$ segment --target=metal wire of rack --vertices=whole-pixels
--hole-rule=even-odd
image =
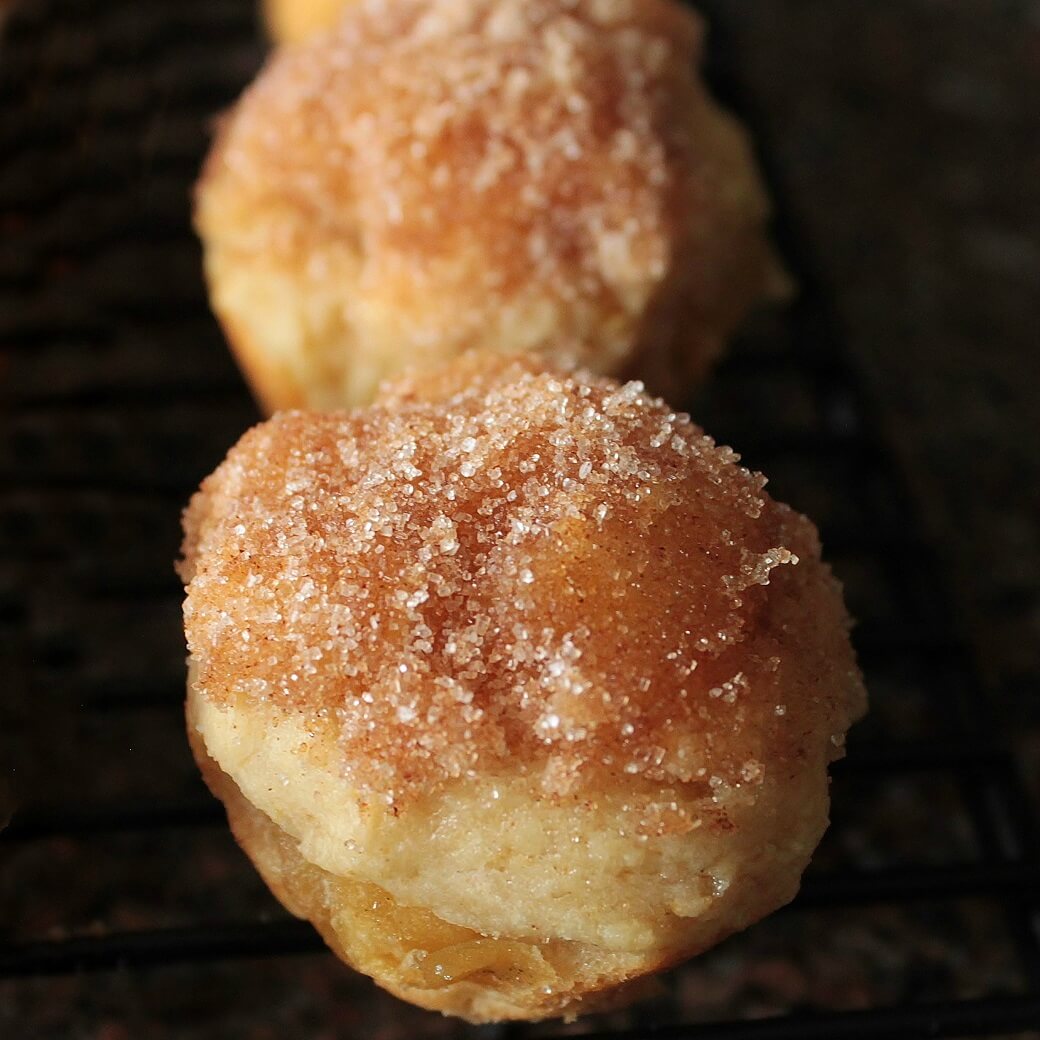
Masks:
[[[175,557],[179,506],[256,415],[208,313],[188,218],[190,185],[206,145],[208,122],[252,76],[262,56],[250,0],[111,1],[101,10],[88,0],[26,1],[11,19],[0,47],[0,360],[5,406],[0,451],[0,641],[9,696],[0,752],[11,757],[22,800],[0,840],[0,1029],[7,1036],[139,1035],[143,1023],[172,1035],[469,1035],[465,1027],[406,1009],[331,961],[312,929],[277,909],[235,849],[187,754],[179,712],[184,684]],[[772,476],[775,493],[814,516],[860,623],[855,639],[874,699],[872,715],[852,737],[849,758],[835,769],[833,826],[793,907],[676,973],[648,1010],[588,1020],[594,1035],[712,1038],[1040,1036],[1040,851],[1040,832],[955,626],[934,554],[916,530],[908,499],[841,342],[838,325],[793,229],[782,224],[782,244],[804,291],[795,305],[748,332],[694,407],[698,421]],[[725,96],[740,101],[740,80],[716,34],[712,73]],[[484,1037],[570,1035],[571,1026],[483,1028]]]

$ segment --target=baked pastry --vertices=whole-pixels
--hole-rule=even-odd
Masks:
[[[243,848],[290,911],[311,920],[339,956],[406,1000],[473,1020],[534,1019],[585,1011],[623,983],[697,953],[790,900],[828,820],[828,766],[865,703],[839,587],[823,563],[812,523],[764,494],[764,480],[637,384],[545,369],[537,360],[484,354],[402,379],[368,409],[353,413],[283,413],[247,433],[195,496],[184,519],[185,622],[191,665],[187,712],[194,751]]]
[[[317,32],[332,27],[342,11],[348,4],[360,2],[360,0],[263,0],[264,18],[269,35],[275,43],[286,44],[298,42]]]
[[[696,74],[703,30],[693,13],[668,0],[384,0],[349,5],[334,30],[277,53],[224,122],[197,188],[195,218],[213,307],[259,400],[268,411],[291,407],[332,408],[368,403],[381,380],[409,366],[432,367],[470,348],[541,352],[607,373],[636,374],[658,392],[678,394],[705,370],[750,307],[779,289],[783,281],[766,238],[767,202],[744,130],[714,103]]]

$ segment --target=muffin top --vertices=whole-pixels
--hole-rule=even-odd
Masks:
[[[767,769],[787,770],[829,735],[838,737],[862,707],[863,692],[848,641],[848,623],[837,584],[821,561],[813,524],[764,493],[765,478],[738,466],[738,457],[636,384],[545,368],[535,360],[472,355],[442,372],[402,379],[365,411],[329,414],[283,413],[247,433],[193,499],[185,517],[186,630],[199,694],[212,702],[296,716],[317,744],[334,748],[338,767],[359,792],[392,805],[456,778],[516,769],[529,774],[547,797],[571,796],[623,775],[702,786],[704,791],[760,784]]]

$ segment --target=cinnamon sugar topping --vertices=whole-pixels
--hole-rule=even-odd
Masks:
[[[763,493],[764,479],[739,467],[736,456],[639,386],[540,368],[535,361],[468,359],[453,369],[398,384],[367,411],[326,415],[284,413],[247,433],[192,501],[185,520],[186,629],[203,697],[297,715],[318,740],[332,740],[346,775],[361,791],[393,802],[478,771],[529,770],[549,796],[574,793],[605,772],[729,788],[760,784],[765,768],[783,768],[809,730],[841,718],[858,680],[841,624],[819,626],[837,635],[817,639],[813,617],[843,610],[836,585],[821,565],[813,526]]]

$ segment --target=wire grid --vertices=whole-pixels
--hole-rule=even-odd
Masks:
[[[220,808],[202,789],[185,746],[180,711],[184,681],[178,585],[172,573],[181,504],[256,415],[208,311],[188,219],[190,186],[207,143],[209,121],[250,80],[262,56],[250,0],[110,0],[26,3],[12,18],[0,49],[0,351],[6,412],[0,447],[0,635],[14,737],[24,799],[0,842],[0,1024],[6,1035],[100,1035],[100,1028],[190,1024],[192,1035],[259,1035],[274,1022],[294,1035],[469,1036],[468,1027],[408,1009],[333,962],[311,927],[282,913],[232,845]],[[771,476],[773,493],[815,516],[859,623],[855,638],[873,698],[873,713],[852,735],[849,758],[834,769],[834,823],[792,907],[669,976],[661,992],[643,1008],[577,1025],[483,1027],[471,1035],[512,1038],[570,1033],[681,1038],[1040,1036],[1040,960],[1036,823],[955,630],[933,553],[917,534],[906,494],[839,340],[837,323],[782,211],[780,239],[803,290],[796,305],[751,329],[692,407],[699,422]],[[712,76],[725,96],[754,117],[718,30],[712,50]]]

